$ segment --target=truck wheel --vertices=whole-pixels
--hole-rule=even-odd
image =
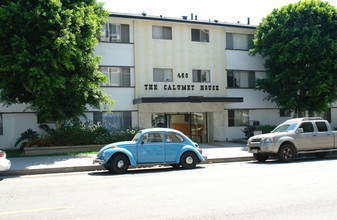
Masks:
[[[254,158],[259,162],[265,162],[269,157],[269,155],[265,154],[253,154]]]
[[[278,157],[281,162],[290,162],[294,160],[295,156],[296,155],[295,150],[293,146],[289,144],[285,144],[281,146],[278,153]]]
[[[196,153],[190,152],[186,152],[181,156],[180,163],[182,166],[182,168],[186,169],[190,169],[195,168],[198,161],[196,160],[198,160],[196,155],[194,154]]]
[[[110,163],[109,170],[117,174],[121,174],[126,172],[129,166],[129,161],[127,157],[125,155],[121,154],[116,154],[118,155],[114,155],[110,160]]]

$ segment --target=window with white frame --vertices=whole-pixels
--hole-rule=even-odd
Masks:
[[[154,68],[153,71],[153,81],[156,82],[173,82],[173,71],[172,69],[158,68]]]
[[[152,26],[152,38],[155,39],[159,39],[172,40],[172,29],[171,27],[161,26]]]
[[[210,70],[192,70],[193,80],[193,82],[210,82]]]
[[[107,76],[108,80],[107,82],[102,83],[102,86],[106,86],[125,87],[129,87],[131,86],[130,73],[130,67],[99,67],[99,69],[103,74]]]
[[[127,24],[122,24],[106,23],[102,28],[103,35],[100,37],[100,41],[107,42],[115,42],[128,43],[130,42],[129,25]]]
[[[1,113],[0,116],[0,135],[3,135],[3,118]]]
[[[250,49],[252,44],[253,44],[254,35],[252,34],[246,34],[230,33],[226,33],[226,49],[241,50],[248,50]]]
[[[192,29],[191,32],[192,37],[192,41],[199,42],[209,42],[209,30],[201,29]]]
[[[235,71],[229,70],[231,71],[227,71],[227,87],[230,88],[255,88],[255,72],[253,71]]]
[[[131,120],[131,112],[114,112],[110,113],[104,112],[94,112],[93,115],[93,123],[96,124],[100,124],[104,127],[110,130],[116,131],[121,130],[132,127]]]
[[[228,126],[231,127],[245,126],[249,125],[249,110],[228,110]]]

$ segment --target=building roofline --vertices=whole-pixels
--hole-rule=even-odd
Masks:
[[[144,15],[122,13],[110,12],[110,13],[109,17],[128,18],[134,19],[149,20],[160,21],[171,22],[175,22],[193,24],[206,25],[219,26],[230,27],[241,28],[252,29],[256,29],[257,26],[255,25],[236,23],[232,23],[213,21],[215,22],[210,21],[185,19],[181,18],[171,18],[159,16],[149,16],[144,13]]]

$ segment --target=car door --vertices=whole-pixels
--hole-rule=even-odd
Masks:
[[[172,132],[165,132],[165,144],[166,158],[166,162],[175,162],[178,153],[185,144],[185,140],[180,134]]]
[[[165,148],[163,136],[163,132],[160,132],[157,131],[153,132],[149,132],[144,134],[137,145],[138,155],[138,163],[160,163],[165,162]]]
[[[304,122],[298,127],[303,129],[303,132],[296,135],[296,146],[298,150],[299,151],[310,150],[315,149],[316,146],[314,138],[315,138],[314,127],[311,121],[308,122]]]
[[[326,122],[322,121],[317,121],[315,123],[317,130],[315,141],[317,150],[318,149],[330,149],[334,147],[334,138],[332,134],[329,130],[327,125]]]

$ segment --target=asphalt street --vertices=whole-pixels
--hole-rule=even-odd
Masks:
[[[0,182],[0,202],[1,206],[0,219],[165,219],[288,219],[335,219],[337,215],[337,197],[335,167],[337,167],[337,159],[301,159],[291,163],[280,163],[276,161],[269,161],[265,163],[249,162],[220,163],[216,164],[200,164],[196,169],[188,170],[175,170],[171,168],[132,169],[123,175],[116,175],[103,171],[84,172],[63,174],[34,175],[18,177],[7,177]]]

